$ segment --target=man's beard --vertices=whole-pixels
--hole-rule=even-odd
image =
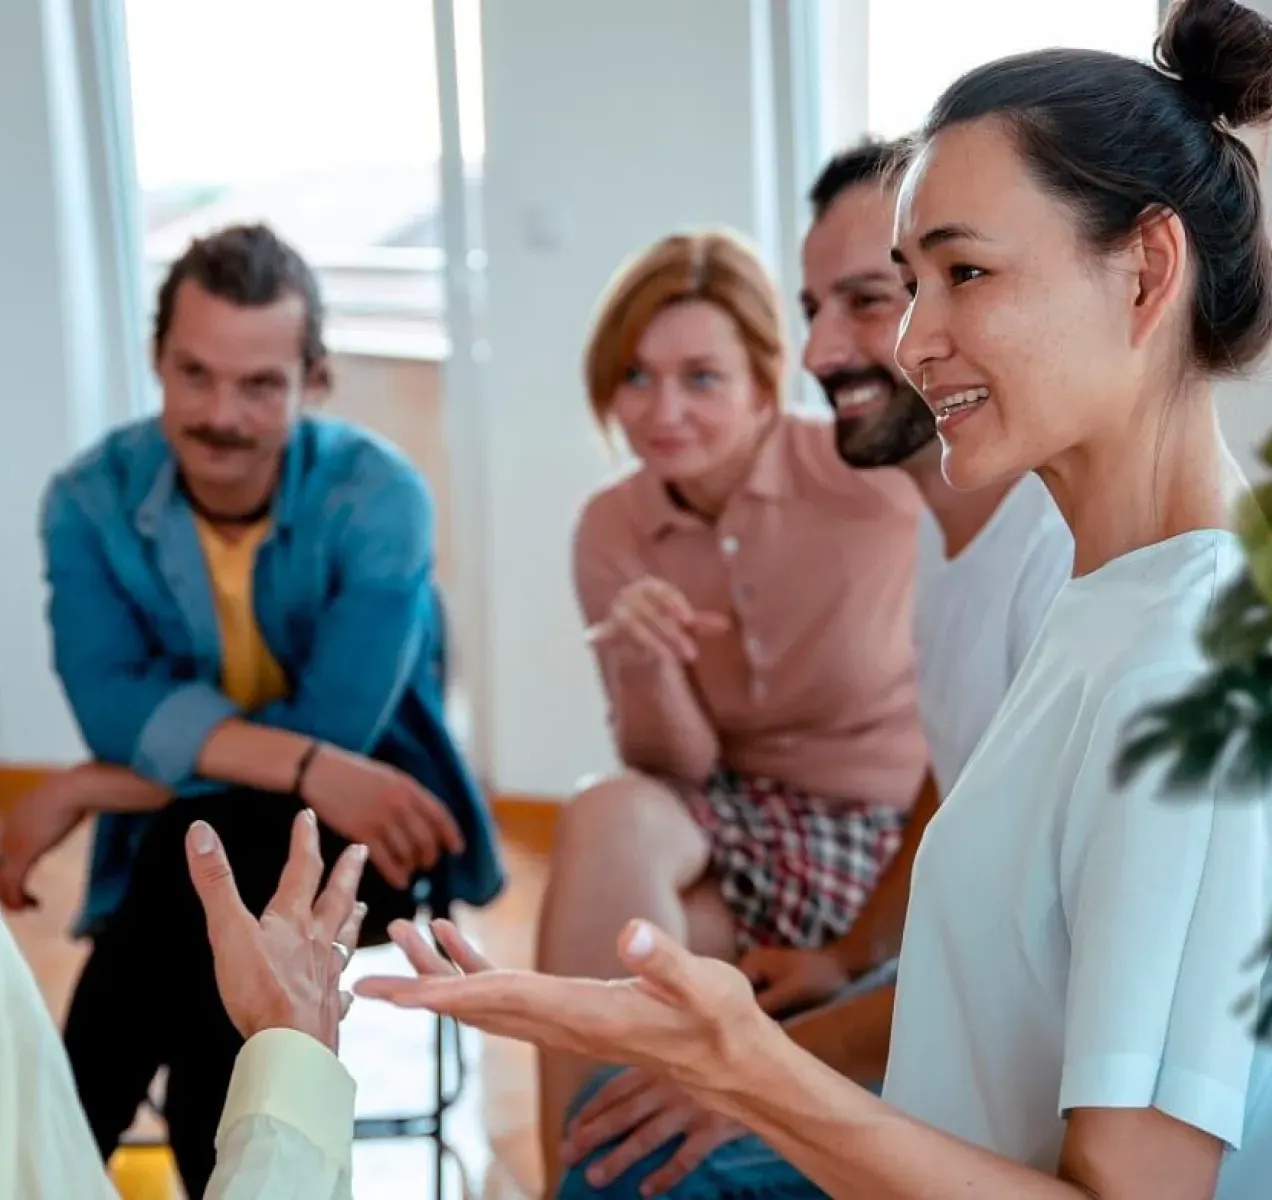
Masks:
[[[882,367],[853,371],[843,370],[818,379],[836,416],[835,434],[838,453],[845,464],[858,469],[869,469],[895,466],[906,461],[936,438],[936,424],[931,411],[918,393]],[[882,410],[863,417],[839,414],[835,401],[836,393],[874,384],[886,388],[887,397]]]

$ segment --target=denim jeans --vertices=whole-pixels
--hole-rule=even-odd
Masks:
[[[749,1134],[716,1150],[695,1170],[663,1195],[669,1200],[820,1200],[826,1195],[754,1135]],[[676,1137],[604,1187],[594,1188],[585,1177],[586,1169],[624,1140],[616,1139],[567,1172],[557,1193],[558,1200],[644,1200],[639,1189],[646,1178],[670,1160],[684,1139]],[[570,1118],[611,1078],[621,1072],[616,1068],[606,1068],[593,1077],[580,1093],[571,1108]]]
[[[667,1200],[821,1200],[827,1195],[754,1135],[749,1134],[716,1150],[695,1170],[665,1194]],[[607,1185],[596,1189],[585,1178],[586,1169],[624,1140],[620,1138],[599,1149],[565,1175],[557,1195],[558,1200],[642,1200],[640,1186],[647,1177],[670,1160],[683,1141],[680,1137],[672,1140]],[[895,963],[889,963],[845,989],[835,1000],[841,1001],[895,980]],[[575,1098],[568,1116],[571,1120],[608,1080],[620,1073],[621,1068],[602,1068]]]

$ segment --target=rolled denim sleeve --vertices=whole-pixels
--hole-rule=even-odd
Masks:
[[[141,776],[174,788],[188,780],[194,773],[201,748],[214,729],[227,719],[240,715],[240,710],[222,691],[208,683],[194,682],[177,687],[160,700],[141,729],[130,762],[132,769]]]
[[[174,788],[194,774],[200,748],[213,727],[240,711],[218,689],[208,683],[174,678],[169,665],[153,652],[143,621],[109,567],[99,533],[63,480],[55,479],[46,493],[40,518],[48,591],[47,614],[52,640],[54,667],[89,750],[97,760],[127,767],[156,782]]]
[[[362,480],[349,491],[337,537],[337,587],[318,621],[310,657],[297,673],[292,694],[253,713],[252,721],[308,735],[358,753],[369,753],[388,727],[427,643],[441,639],[441,614],[433,586],[434,548],[432,503],[423,479],[402,463],[372,481]]]

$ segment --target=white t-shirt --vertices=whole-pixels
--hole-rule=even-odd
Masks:
[[[1227,796],[1216,782],[1187,797],[1163,796],[1164,761],[1119,789],[1109,777],[1128,721],[1150,703],[1179,695],[1205,669],[1195,636],[1204,612],[1242,561],[1235,537],[1211,531],[1190,533],[1132,552],[1065,586],[993,723],[921,842],[904,936],[885,1098],[920,1120],[1040,1170],[1054,1172],[1064,1133],[1063,1113],[1075,1107],[1157,1108],[1240,1149],[1226,1155],[1216,1196],[1221,1200],[1266,1198],[1272,1173],[1272,1047],[1254,1043],[1249,1015],[1234,1010],[1250,987],[1272,987],[1272,969],[1249,963],[1272,915],[1272,798]]]
[[[1072,534],[1042,481],[1030,473],[1011,490],[976,537],[953,559],[946,558],[942,534],[935,518],[925,509],[919,529],[914,629],[918,663],[918,705],[940,796],[947,796],[994,716],[1073,566]]]

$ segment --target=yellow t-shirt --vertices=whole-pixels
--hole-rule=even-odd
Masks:
[[[285,674],[266,645],[256,620],[253,603],[253,583],[256,552],[269,531],[270,521],[266,519],[243,529],[237,539],[228,538],[197,516],[195,520],[211,583],[220,631],[222,658],[222,690],[247,713],[288,695],[289,689]]]

